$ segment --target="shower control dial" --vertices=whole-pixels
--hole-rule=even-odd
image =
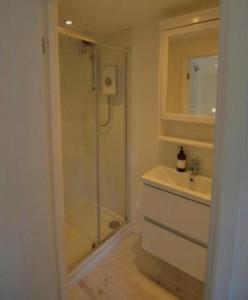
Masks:
[[[113,84],[113,82],[111,78],[109,77],[108,76],[105,80],[105,85],[109,87]]]
[[[102,81],[103,91],[103,95],[109,96],[118,94],[117,93],[117,66],[109,66],[103,68]]]

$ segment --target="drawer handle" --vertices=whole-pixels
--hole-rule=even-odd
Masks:
[[[170,227],[159,222],[153,219],[146,216],[145,215],[144,220],[158,227],[176,235],[191,242],[200,246],[200,247],[207,248],[207,244],[197,239],[191,237],[174,229],[170,228]]]

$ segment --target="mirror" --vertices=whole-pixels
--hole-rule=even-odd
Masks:
[[[165,55],[163,61],[166,66],[162,69],[165,74],[161,74],[162,78],[162,85],[164,81],[164,99],[161,100],[167,102],[164,106],[166,111],[164,113],[171,116],[173,114],[178,115],[198,116],[214,118],[216,110],[217,72],[218,74],[218,27],[216,22],[208,22],[205,24],[200,24],[169,30],[164,33],[162,51],[162,55]]]
[[[214,116],[216,112],[216,101],[218,65],[218,55],[213,55],[211,56],[188,58],[188,73],[183,75],[187,81],[186,85],[187,89],[185,97],[185,112],[188,114],[195,115]]]

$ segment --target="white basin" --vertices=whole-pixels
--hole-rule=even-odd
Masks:
[[[175,169],[160,165],[145,173],[142,177],[142,181],[147,184],[184,197],[194,200],[198,202],[202,202],[205,204],[210,205],[211,199],[211,194],[212,182],[211,178],[197,175],[193,177],[190,172],[179,172]]]

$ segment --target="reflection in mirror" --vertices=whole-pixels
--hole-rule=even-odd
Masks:
[[[217,81],[218,61],[218,57],[216,54],[215,56],[199,57],[194,58],[190,58],[188,62],[189,64],[189,71],[186,77],[189,82],[188,87],[188,99],[186,99],[187,106],[187,113],[194,115],[201,115],[214,116],[216,111],[216,101]]]
[[[216,109],[216,94],[217,82],[218,60],[218,28],[208,28],[199,30],[183,29],[173,31],[169,34],[168,41],[168,60],[167,93],[166,113],[177,114],[205,116],[214,116]]]

